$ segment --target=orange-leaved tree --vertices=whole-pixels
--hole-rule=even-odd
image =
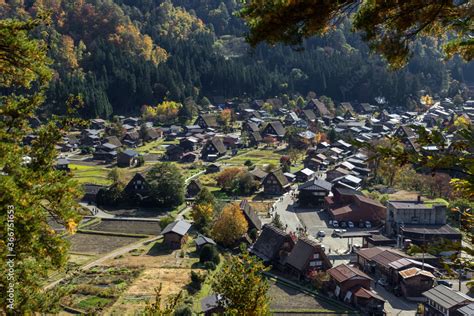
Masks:
[[[215,240],[220,243],[226,246],[231,246],[246,233],[248,229],[248,225],[243,213],[238,204],[232,203],[224,207],[222,211],[219,215],[212,228],[212,235]]]

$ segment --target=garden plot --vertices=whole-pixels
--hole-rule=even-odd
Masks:
[[[66,295],[61,299],[60,303],[65,306],[79,310],[86,314],[97,314],[103,311],[113,304],[127,288],[140,274],[141,270],[134,268],[97,267],[96,267],[84,273],[75,276],[63,282],[60,286],[68,290]]]
[[[71,246],[70,251],[74,253],[93,254],[91,255],[100,254],[104,254],[132,243],[139,241],[142,238],[138,237],[121,236],[101,234],[85,233],[79,232],[67,238],[71,242]]]
[[[143,310],[147,302],[155,300],[155,289],[161,285],[164,302],[168,296],[175,294],[187,288],[191,281],[190,275],[199,259],[195,253],[195,248],[191,240],[183,249],[177,250],[169,250],[160,240],[123,255],[108,260],[105,264],[117,267],[134,267],[143,269],[143,272],[121,296],[119,300],[109,309],[110,314],[121,313],[119,314],[134,315]]]
[[[242,154],[239,154],[226,160],[222,160],[224,164],[239,166],[244,166],[245,162],[249,160],[254,164],[258,166],[262,166],[266,164],[270,164],[279,165],[279,160],[280,162],[281,155],[273,151],[269,150],[253,150],[249,151]]]
[[[161,228],[158,221],[130,220],[103,219],[98,223],[87,227],[88,231],[89,230],[104,232],[123,233],[133,234],[154,235],[159,235],[161,231]]]

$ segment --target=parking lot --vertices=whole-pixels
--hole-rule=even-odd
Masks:
[[[349,254],[349,244],[358,245],[362,245],[362,239],[361,237],[349,239],[345,238],[333,237],[332,234],[335,228],[329,225],[330,221],[328,213],[324,210],[310,209],[305,209],[299,208],[290,194],[286,194],[275,203],[275,212],[278,213],[283,224],[287,226],[287,231],[295,231],[299,228],[305,228],[311,237],[316,238],[319,231],[324,231],[325,235],[320,242],[326,247],[326,253],[333,255],[338,255],[336,261],[339,261],[342,254],[345,259],[341,259],[346,262],[349,260],[349,256],[344,256]],[[366,231],[371,229],[363,228],[359,228],[357,223],[355,228],[344,228],[349,232]]]
[[[295,212],[301,223],[306,227],[308,234],[317,239],[319,231],[324,231],[325,235],[323,238],[319,237],[323,245],[325,245],[326,251],[329,254],[335,253],[340,254],[348,253],[349,249],[349,244],[358,245],[362,245],[362,238],[352,238],[352,240],[346,238],[342,238],[335,236],[331,236],[335,228],[329,226],[329,217],[326,211],[322,210],[306,209],[295,209]],[[367,229],[356,228],[352,229],[344,228],[350,231],[363,231]]]

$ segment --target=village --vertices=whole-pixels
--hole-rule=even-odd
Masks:
[[[380,144],[389,139],[412,152],[429,155],[445,149],[434,145],[420,144],[416,128],[420,126],[435,130],[440,125],[453,132],[442,134],[447,145],[456,144],[456,125],[474,119],[474,100],[456,106],[451,99],[434,100],[420,106],[423,110],[408,112],[400,109],[389,112],[383,106],[354,102],[342,102],[332,106],[313,95],[295,108],[277,97],[265,100],[225,100],[219,97],[206,106],[200,106],[190,125],[157,123],[144,117],[116,117],[112,120],[92,119],[74,130],[56,146],[59,153],[56,168],[69,174],[83,186],[82,206],[84,218],[76,234],[70,237],[71,253],[68,271],[51,276],[47,288],[75,285],[74,293],[63,299],[62,306],[66,312],[134,314],[154,298],[155,290],[161,283],[167,296],[187,291],[186,304],[193,313],[209,315],[222,312],[218,293],[212,293],[209,282],[227,256],[238,255],[242,246],[272,269],[266,273],[271,285],[269,292],[271,312],[279,316],[294,313],[337,315],[474,315],[474,294],[466,283],[472,276],[472,270],[458,265],[455,257],[468,256],[461,251],[450,251],[450,245],[458,244],[472,246],[461,229],[461,217],[451,210],[450,193],[444,191],[451,176],[450,172],[433,175],[396,163],[390,164],[373,161],[371,149],[360,144]],[[222,219],[225,212],[245,219],[238,237],[218,230],[235,225]],[[32,134],[25,139],[25,145],[33,142],[36,136]],[[182,201],[174,195],[182,191],[184,196]],[[53,229],[64,229],[50,221]]]

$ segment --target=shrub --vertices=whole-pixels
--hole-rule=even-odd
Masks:
[[[177,308],[174,313],[174,316],[191,316],[193,315],[192,310],[189,306],[184,306]]]
[[[214,262],[210,261],[206,261],[205,263],[204,261],[204,268],[208,270],[215,270],[216,268],[216,264]]]
[[[196,290],[200,290],[205,279],[205,276],[195,272],[196,271],[191,271],[191,287]]]
[[[164,229],[166,226],[174,221],[174,218],[173,217],[168,215],[169,216],[163,217],[165,218],[160,219],[159,226],[160,224],[161,229]]]
[[[219,253],[214,245],[206,244],[208,245],[204,245],[200,252],[200,262],[203,263],[210,261],[212,261],[215,265],[219,264],[220,260]]]
[[[249,236],[252,241],[256,241],[258,232],[256,228],[254,228],[250,230],[248,236],[249,234]]]

